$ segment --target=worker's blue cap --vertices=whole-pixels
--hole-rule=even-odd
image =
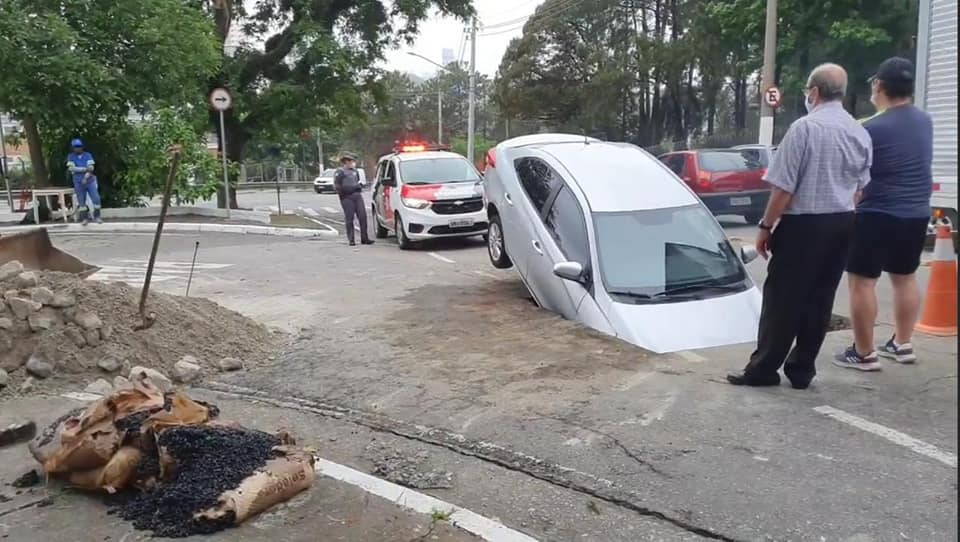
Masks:
[[[71,145],[73,147],[84,147],[83,141],[78,138],[76,138],[72,140]]]

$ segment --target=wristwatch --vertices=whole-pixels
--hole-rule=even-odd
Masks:
[[[758,228],[762,230],[768,231],[772,231],[773,227],[767,225],[761,220],[758,224]]]

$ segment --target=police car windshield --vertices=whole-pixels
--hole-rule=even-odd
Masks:
[[[429,158],[410,160],[404,160],[400,162],[400,173],[404,183],[412,185],[425,184],[439,184],[465,182],[475,182],[481,180],[475,168],[466,159],[457,157],[444,158]]]

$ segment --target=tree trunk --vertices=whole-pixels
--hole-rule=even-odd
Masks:
[[[36,121],[33,117],[28,115],[23,118],[22,122],[25,134],[28,144],[34,181],[37,187],[42,187],[49,186],[50,181],[43,153],[42,143]]]

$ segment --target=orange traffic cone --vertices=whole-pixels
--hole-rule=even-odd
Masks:
[[[930,265],[931,271],[924,308],[920,321],[916,326],[916,330],[928,334],[940,336],[955,336],[958,332],[958,274],[950,225],[938,225],[933,254],[933,260]]]

